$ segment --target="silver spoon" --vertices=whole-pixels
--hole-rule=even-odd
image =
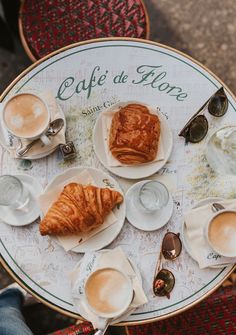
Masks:
[[[61,118],[57,118],[59,119],[56,119],[50,123],[48,128],[45,134],[47,136],[53,136],[57,135],[64,125],[64,120]],[[22,148],[17,149],[16,154],[19,157],[21,157],[25,155],[33,145],[39,141],[39,138],[38,138],[34,140],[33,141]]]
[[[110,324],[109,323],[108,321],[104,329],[102,331],[101,329],[97,330],[95,334],[93,335],[105,335],[106,331]]]
[[[219,203],[213,203],[212,206],[212,210],[213,212],[217,212],[225,209],[226,208]]]
[[[96,335],[105,335],[106,331],[110,325],[113,319],[107,319],[107,321],[103,329],[97,329],[97,331],[93,334]],[[135,292],[133,289],[133,294],[132,299],[130,305],[133,301],[135,296]]]

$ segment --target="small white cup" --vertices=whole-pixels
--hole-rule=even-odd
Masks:
[[[205,235],[208,242],[211,247],[215,251],[219,254],[226,257],[236,257],[236,211],[227,209],[219,211],[211,217],[207,224],[205,228]]]
[[[85,286],[85,301],[87,306],[100,320],[100,324],[106,324],[108,319],[116,318],[124,313],[128,309],[133,298],[133,286],[131,280],[128,275],[115,268],[108,267],[106,268],[101,268],[97,270],[90,274],[86,281]]]
[[[50,139],[45,134],[50,122],[50,112],[46,101],[36,94],[26,92],[24,93],[20,93],[13,96],[3,103],[1,107],[1,116],[3,124],[8,131],[15,137],[21,139],[25,139],[29,141],[32,141],[36,139],[40,139],[45,145],[50,145],[51,143]],[[22,114],[22,110],[24,110],[24,101],[26,106],[30,106],[30,99],[32,100],[32,104],[36,104],[36,108],[34,113],[31,114],[35,116],[35,122],[31,124],[35,127],[35,132],[27,135],[20,132],[21,128],[21,124],[23,126],[27,116]],[[11,109],[10,104],[12,104],[16,111],[18,108],[19,112],[18,115],[14,115],[13,117],[16,123],[15,130],[13,124],[11,127],[9,122],[7,122],[7,116],[6,114],[9,109]],[[38,123],[36,115],[41,112],[43,115],[44,113],[43,121],[41,121],[41,127],[37,128]]]

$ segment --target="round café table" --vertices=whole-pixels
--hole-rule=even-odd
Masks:
[[[170,298],[153,296],[152,289],[153,274],[162,239],[167,230],[179,232],[182,240],[183,213],[204,198],[213,197],[235,198],[235,179],[216,175],[209,166],[204,155],[206,142],[209,135],[198,144],[185,145],[184,139],[179,137],[178,133],[188,119],[223,83],[210,71],[193,59],[182,53],[167,46],[144,40],[121,38],[109,38],[89,41],[71,45],[53,53],[30,66],[11,83],[1,96],[1,101],[18,92],[36,91],[41,92],[50,90],[66,116],[67,126],[66,136],[68,141],[73,141],[77,151],[77,157],[73,160],[63,161],[61,155],[57,151],[44,158],[33,160],[14,160],[4,148],[0,146],[0,164],[1,174],[15,174],[24,173],[36,177],[44,187],[57,175],[69,168],[83,165],[96,167],[107,172],[94,153],[92,141],[92,131],[97,117],[101,111],[119,101],[135,100],[160,108],[161,112],[166,118],[172,130],[174,142],[171,155],[164,167],[149,178],[161,180],[167,184],[173,196],[174,208],[172,216],[167,225],[157,231],[147,232],[136,229],[126,220],[119,235],[107,248],[121,246],[126,254],[138,268],[142,277],[144,291],[149,301],[124,320],[122,324],[140,324],[173,316],[193,306],[213,292],[235,268],[233,264],[223,268],[210,268],[200,269],[197,263],[189,254],[184,246],[181,254],[176,261],[164,264],[175,274],[176,284]],[[54,309],[68,315],[79,318],[80,316],[73,305],[69,281],[67,274],[84,255],[72,252],[66,252],[51,238],[39,236],[38,221],[26,227],[13,227],[1,222],[0,229],[0,248],[2,264],[16,281],[42,302]],[[236,99],[224,84],[229,100],[229,109],[224,117],[215,119],[206,114],[210,124],[209,134],[216,128],[236,121]],[[113,176],[125,191],[136,181]]]

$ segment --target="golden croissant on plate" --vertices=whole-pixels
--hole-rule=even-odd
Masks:
[[[156,158],[160,134],[160,121],[157,115],[151,114],[149,110],[146,106],[139,104],[128,104],[115,113],[112,120],[109,137],[109,148],[113,156],[122,163],[128,165],[145,163],[152,161]]]
[[[88,232],[102,224],[106,216],[115,206],[123,201],[123,196],[117,191],[106,188],[101,188],[90,185],[83,185],[75,183],[71,183],[65,186],[57,201],[54,202],[41,222],[39,227],[41,235],[65,235],[73,233]]]

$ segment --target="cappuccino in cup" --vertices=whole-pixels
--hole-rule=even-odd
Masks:
[[[41,138],[46,145],[47,139],[44,140],[45,135],[42,135],[48,127],[50,120],[50,114],[48,108],[46,104],[40,97],[30,93],[22,93],[14,96],[7,101],[3,109],[2,116],[4,124],[11,134],[19,138],[32,140],[37,138]]]
[[[208,241],[212,248],[222,256],[231,257],[236,257],[236,211],[227,210],[223,210],[212,217],[208,225],[207,234]]]
[[[85,294],[88,305],[93,312],[97,315],[104,318],[109,318],[116,317],[122,314],[126,311],[130,304],[133,296],[133,289],[130,278],[126,275],[120,271],[114,268],[102,268],[92,273],[87,280],[85,286]]]

